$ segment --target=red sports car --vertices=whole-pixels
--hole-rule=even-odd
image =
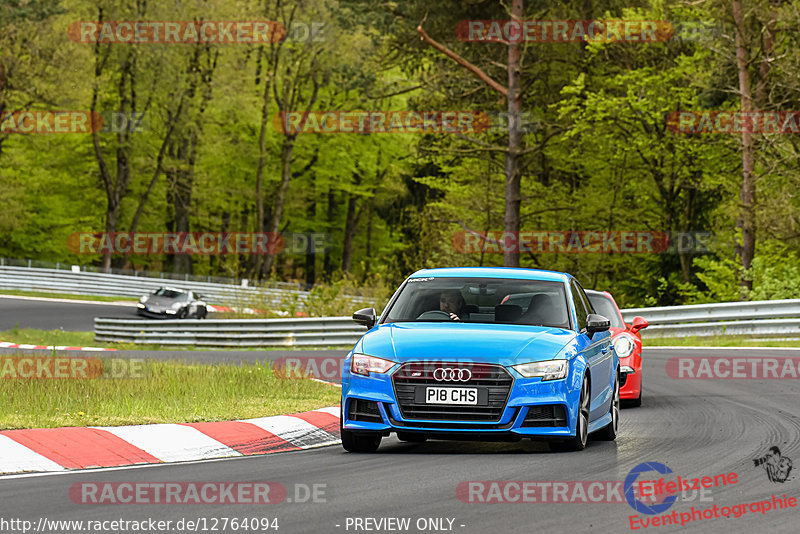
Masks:
[[[611,294],[606,291],[599,291],[587,290],[585,291],[596,313],[604,316],[610,320],[611,326],[612,342],[620,361],[621,376],[620,381],[620,399],[627,400],[629,405],[641,406],[643,381],[642,374],[642,344],[640,331],[650,325],[643,317],[634,317],[631,326],[625,323],[617,305]]]

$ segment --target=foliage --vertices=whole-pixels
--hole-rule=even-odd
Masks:
[[[260,298],[238,297],[229,306],[298,315],[350,314],[354,304],[341,297],[362,290],[366,303],[382,307],[394,287],[416,269],[446,265],[502,265],[501,253],[461,253],[453,242],[457,233],[499,231],[504,226],[505,101],[475,76],[417,38],[417,25],[494,79],[506,82],[506,44],[461,42],[453,30],[460,21],[508,18],[507,6],[497,2],[337,0],[263,1],[231,0],[167,0],[159,3],[128,0],[9,1],[0,10],[0,109],[89,109],[95,89],[101,111],[114,111],[134,100],[147,117],[141,130],[122,136],[111,131],[98,134],[100,151],[113,172],[122,158],[129,166],[129,183],[120,182],[117,231],[128,231],[136,219],[138,232],[255,232],[277,219],[286,244],[268,273],[262,257],[233,254],[176,257],[163,254],[113,256],[114,267],[306,283],[313,290],[308,301],[286,299],[277,311]],[[522,56],[523,104],[526,120],[522,177],[521,231],[644,231],[672,234],[706,232],[717,237],[711,251],[679,250],[650,254],[589,254],[527,253],[521,258],[524,267],[571,271],[588,287],[611,290],[621,306],[662,305],[739,299],[741,274],[754,280],[748,298],[797,297],[800,242],[800,142],[792,135],[758,136],[756,254],[750,272],[740,273],[737,225],[742,150],[737,137],[719,134],[688,135],[669,130],[665,119],[674,110],[739,110],[735,57],[727,4],[650,0],[633,6],[614,0],[598,5],[570,1],[548,4],[525,2],[527,19],[716,21],[706,32],[653,43],[525,43]],[[104,231],[111,205],[90,134],[24,135],[0,133],[0,256],[98,265],[101,255],[77,254],[65,245],[71,233]],[[106,20],[256,20],[271,18],[294,24],[322,23],[321,40],[221,45],[118,44],[98,47],[70,40],[67,30],[74,21],[96,19],[101,8]],[[275,122],[289,87],[295,87],[294,101],[318,111],[385,110],[473,110],[495,118],[491,129],[468,135],[403,133],[298,134],[287,158],[286,137]],[[800,87],[796,10],[784,2],[776,13],[781,33],[768,83],[768,109],[798,110]],[[766,4],[752,10],[751,30],[764,26]],[[323,237],[319,249],[310,249],[309,236]],[[96,76],[96,58],[108,58]],[[263,191],[257,186],[260,164],[263,168]]]

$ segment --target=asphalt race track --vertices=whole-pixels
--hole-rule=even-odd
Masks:
[[[17,325],[21,328],[31,328],[48,330],[61,329],[68,331],[93,331],[93,318],[99,316],[133,318],[137,317],[134,303],[127,305],[118,305],[111,303],[102,303],[66,302],[58,301],[8,297],[0,297],[0,331],[11,330]]]
[[[643,407],[623,409],[618,442],[591,442],[583,453],[552,453],[541,443],[488,444],[465,442],[400,443],[395,437],[385,438],[378,454],[347,454],[338,445],[309,451],[194,463],[0,479],[0,517],[28,519],[36,523],[40,518],[85,520],[146,519],[164,520],[277,517],[281,533],[392,532],[418,532],[416,520],[442,517],[453,520],[452,531],[467,533],[508,532],[630,532],[629,516],[636,514],[627,502],[605,503],[472,503],[459,501],[455,489],[464,481],[623,481],[631,468],[648,461],[664,463],[683,479],[737,473],[737,483],[714,489],[702,497],[696,492],[685,492],[665,514],[691,512],[692,506],[700,509],[729,506],[771,499],[773,495],[800,498],[798,467],[784,483],[770,482],[763,467],[754,466],[753,459],[763,456],[771,446],[779,446],[783,456],[800,462],[800,383],[796,380],[679,380],[668,377],[664,367],[670,357],[702,354],[712,356],[800,356],[800,350],[733,350],[653,349],[645,351],[645,397]],[[77,482],[209,482],[280,482],[288,489],[288,500],[295,500],[295,490],[324,484],[324,496],[314,503],[284,502],[272,505],[85,505],[72,502],[67,492]],[[696,521],[683,528],[699,532],[798,532],[798,507]],[[382,529],[355,528],[357,518],[390,518],[412,518],[408,530]],[[651,526],[646,532],[678,532],[680,526]]]

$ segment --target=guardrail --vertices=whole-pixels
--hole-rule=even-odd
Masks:
[[[197,282],[183,282],[179,280],[148,278],[122,275],[87,272],[77,272],[45,269],[4,266],[0,269],[0,289],[35,291],[43,291],[81,295],[117,296],[122,297],[139,297],[165,285],[191,289],[203,295],[213,302],[244,301],[257,297],[271,305],[277,305],[285,298],[293,294],[302,300],[306,298],[307,292],[295,290],[244,287],[240,286]]]
[[[322,318],[285,319],[207,320],[146,320],[103,318],[95,318],[94,327],[95,341],[115,341],[141,344],[186,345],[218,347],[288,347],[311,346],[352,346],[366,331],[364,327],[356,325],[350,317],[324,317]]]
[[[629,309],[622,310],[623,317],[629,324],[635,316],[643,316],[651,325],[641,333],[644,338],[725,335],[752,335],[800,337],[800,299],[739,302]]]
[[[147,279],[171,280],[185,284],[198,282],[225,285],[233,285],[246,287],[250,285],[280,289],[307,290],[305,284],[279,281],[270,281],[265,284],[261,283],[254,284],[251,280],[214,275],[196,275],[185,273],[175,273],[123,268],[111,268],[107,270],[100,267],[89,265],[76,265],[68,263],[26,259],[27,260],[0,257],[0,267],[10,267],[33,268],[56,271],[86,272],[130,276]]]
[[[354,345],[365,331],[364,327],[357,325],[347,316],[297,319],[197,320],[148,320],[95,318],[95,340],[100,341],[120,341],[136,343],[225,347],[288,347],[311,346],[345,347]],[[644,317],[651,325],[642,332],[644,338],[725,335],[755,335],[800,337],[800,300],[778,300],[772,301],[745,302],[668,307],[630,309],[622,310],[624,319],[629,323],[637,315]]]
[[[251,287],[247,285],[240,285],[183,280],[168,278],[156,278],[104,273],[3,265],[0,269],[0,289],[31,291],[42,291],[80,295],[114,296],[137,298],[163,286],[170,286],[194,290],[211,302],[246,307],[254,307],[258,305],[279,306],[286,298],[304,300],[308,297],[308,292],[299,290],[268,287]],[[365,301],[359,297],[347,297],[356,305]]]

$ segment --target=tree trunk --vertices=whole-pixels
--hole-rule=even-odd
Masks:
[[[194,153],[196,145],[196,139],[183,139],[177,147],[172,147],[170,151],[170,158],[177,163],[166,172],[167,182],[167,204],[171,216],[168,220],[167,227],[169,232],[190,232],[190,221],[193,180]],[[191,255],[185,254],[167,254],[167,260],[168,270],[178,273],[192,273],[193,263]]]
[[[330,238],[334,228],[334,224],[336,216],[336,202],[335,193],[332,183],[329,187],[327,195],[326,228]],[[333,273],[333,264],[332,251],[329,246],[325,251],[323,263],[324,278],[326,282],[329,282]]]
[[[352,246],[354,238],[357,232],[357,195],[351,193],[348,200],[344,234],[342,258],[342,272],[349,272],[351,267]]]
[[[365,258],[364,281],[369,276],[371,268],[372,242],[373,216],[374,212],[371,201],[367,206],[367,218],[366,237]]]
[[[270,79],[267,77],[264,82],[265,86],[262,98],[262,104],[260,124],[259,143],[258,141],[259,154],[256,172],[256,183],[257,233],[264,233],[266,219],[265,214],[263,184],[265,167],[267,162],[267,154],[266,139],[269,115],[269,107]],[[253,274],[256,276],[260,273],[265,259],[263,255],[256,254],[254,260]]]
[[[741,244],[737,246],[741,261],[742,271],[740,278],[741,298],[744,299],[752,288],[752,282],[747,271],[750,269],[755,249],[755,216],[754,211],[756,190],[754,172],[754,159],[755,155],[753,137],[748,128],[744,128],[742,132],[742,179],[740,189],[740,197],[739,214],[736,224],[737,229],[741,229],[742,237]],[[746,113],[752,111],[752,100],[748,57],[746,29],[740,0],[732,0],[732,8],[735,25],[736,60],[737,66],[741,105],[741,112]]]
[[[309,237],[307,244],[305,263],[305,281],[309,289],[315,284],[316,276],[316,253],[314,240]],[[311,199],[306,211],[307,221],[314,223],[316,220],[316,193],[312,186]]]
[[[286,197],[291,179],[291,162],[296,136],[292,135],[284,135],[280,159],[281,163],[281,180],[274,200],[272,217],[268,231],[271,236],[275,236],[279,233],[281,220]],[[275,261],[275,253],[270,253],[265,257],[264,272],[267,277],[271,276]]]
[[[359,219],[361,214],[361,210],[357,210],[358,202],[358,195],[350,192],[348,200],[343,243],[342,262],[342,272],[349,272],[351,267],[352,249],[354,239],[357,233]],[[361,184],[362,178],[359,172],[354,172],[353,179],[353,183],[357,186]]]
[[[504,228],[507,236],[513,236],[513,247],[507,238],[504,250],[504,267],[519,267],[520,263],[518,240],[520,228],[521,187],[520,164],[520,154],[523,148],[523,142],[521,124],[522,109],[521,88],[520,47],[517,42],[510,42],[508,49],[508,89],[507,104],[509,117],[508,136],[508,149],[505,159],[505,172],[506,176],[505,191],[505,209]],[[512,20],[523,21],[523,0],[512,0]]]

